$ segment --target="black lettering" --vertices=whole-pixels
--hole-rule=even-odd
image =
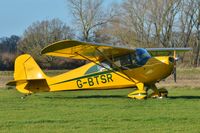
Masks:
[[[96,82],[99,86],[98,77],[100,76],[96,76],[94,77],[96,80]]]
[[[82,81],[80,80],[78,80],[76,81],[78,88],[82,88],[83,86]]]
[[[93,86],[94,85],[93,78],[88,78],[88,82],[89,86]]]
[[[83,82],[83,84],[87,84],[87,82]]]
[[[106,80],[106,76],[104,75],[102,75],[100,76],[101,80],[102,83],[106,83],[107,81]]]
[[[108,82],[112,81],[113,83],[112,74],[108,73],[107,76],[107,80]]]

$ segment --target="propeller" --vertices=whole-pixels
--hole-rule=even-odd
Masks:
[[[174,82],[176,82],[177,75],[176,74],[176,66],[174,66],[173,73],[174,78]]]
[[[176,60],[177,62],[179,58],[176,57],[176,50],[174,48],[174,56],[173,54],[174,61],[174,65],[173,72],[174,82],[176,82],[177,77],[176,64]]]

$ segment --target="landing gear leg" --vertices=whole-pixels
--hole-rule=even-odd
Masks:
[[[158,98],[164,98],[165,96],[165,99],[168,95],[168,91],[164,88],[159,89],[154,85],[156,84],[154,84],[150,86],[150,89],[154,90],[152,91],[154,92],[147,97]]]
[[[136,84],[136,85],[138,89],[139,90],[136,90],[128,94],[129,99],[130,98],[137,99],[145,99],[147,97],[147,93],[144,89],[144,84],[143,83],[140,83]]]

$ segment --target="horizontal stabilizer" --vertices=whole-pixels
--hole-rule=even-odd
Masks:
[[[8,86],[15,86],[20,84],[27,83],[33,81],[42,81],[46,82],[46,79],[24,79],[20,80],[14,80],[7,83],[5,84]]]

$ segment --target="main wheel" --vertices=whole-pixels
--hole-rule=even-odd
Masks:
[[[163,88],[159,88],[161,89],[158,89],[158,91],[160,95],[160,97],[164,97],[167,98],[168,97],[168,93],[167,89]]]

